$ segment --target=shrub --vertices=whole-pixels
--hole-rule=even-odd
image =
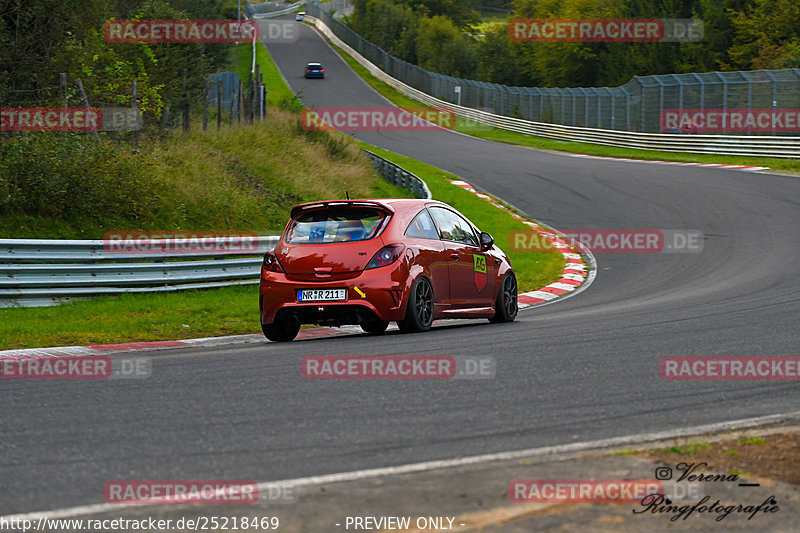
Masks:
[[[107,218],[108,212],[125,219],[138,219],[153,208],[158,198],[159,184],[151,179],[146,179],[145,167],[130,152],[108,141],[98,141],[88,136],[39,133],[31,135],[14,136],[4,139],[0,147],[0,214],[13,213],[30,216],[67,220],[86,219],[97,220]]]

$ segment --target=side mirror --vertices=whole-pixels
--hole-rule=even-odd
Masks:
[[[490,234],[485,232],[481,232],[480,235],[481,249],[487,250],[492,247],[494,242],[493,238]]]

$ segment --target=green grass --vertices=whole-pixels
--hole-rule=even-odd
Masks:
[[[635,456],[639,454],[640,452],[639,450],[624,449],[620,450],[616,450],[613,455],[626,456]]]
[[[738,443],[741,445],[761,445],[766,444],[767,440],[765,438],[756,436],[743,436],[738,439]]]
[[[19,193],[11,200],[20,204],[20,208],[0,211],[0,235],[12,238],[102,238],[105,232],[113,230],[200,230],[269,232],[282,229],[291,206],[305,201],[343,197],[346,190],[353,196],[369,197],[404,194],[402,189],[391,187],[375,173],[369,161],[351,138],[337,132],[308,132],[301,129],[295,114],[271,108],[268,119],[250,126],[243,125],[177,135],[164,141],[155,142],[134,154],[121,148],[102,157],[129,163],[113,174],[81,172],[79,156],[64,153],[71,161],[57,175],[43,177],[32,169],[43,167],[44,158],[52,157],[55,167],[60,151],[51,157],[45,146],[32,148],[15,164],[15,187],[23,187],[25,198]],[[102,186],[105,193],[96,200],[108,202],[104,207],[85,200],[80,191],[93,191]],[[133,211],[133,202],[141,202],[141,206]],[[139,187],[134,194],[129,191],[132,186]],[[133,177],[123,170],[135,172]]]
[[[692,441],[682,446],[672,446],[662,449],[656,449],[650,451],[669,453],[683,455],[689,455],[711,448],[711,442]]]
[[[682,153],[621,148],[585,143],[569,142],[518,133],[486,126],[458,117],[454,130],[463,133],[488,140],[524,146],[544,150],[568,152],[609,157],[686,162],[730,164],[735,165],[766,166],[771,169],[789,173],[800,173],[800,160],[793,159]],[[424,104],[403,95],[390,86],[371,75],[367,69],[362,66],[343,50],[332,43],[329,43],[359,76],[378,92],[400,108],[427,108]]]
[[[0,309],[0,349],[51,346],[84,345],[193,338],[211,335],[226,335],[260,333],[258,309],[258,285],[219,288],[205,291],[185,291],[173,293],[131,294],[80,301],[53,307]]]
[[[512,217],[505,211],[497,208],[470,192],[451,184],[451,181],[460,179],[459,177],[411,158],[393,153],[384,149],[360,142],[363,147],[391,161],[424,180],[427,184],[434,199],[450,204],[471,219],[481,230],[492,234],[498,246],[508,254],[516,273],[520,292],[524,292],[540,288],[558,279],[563,269],[564,261],[560,253],[529,253],[512,251],[509,243],[511,232],[518,230],[528,231],[530,228]]]

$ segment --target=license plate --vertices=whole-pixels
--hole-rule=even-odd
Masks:
[[[346,300],[346,289],[311,289],[298,291],[298,301],[341,301]]]

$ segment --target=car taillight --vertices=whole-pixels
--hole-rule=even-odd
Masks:
[[[320,69],[320,72],[324,72],[324,69]]]
[[[275,255],[271,252],[266,252],[264,256],[263,264],[263,268],[268,271],[272,272],[283,273],[283,270]]]
[[[311,72],[311,70],[309,69],[307,69],[306,72]]]
[[[390,244],[380,249],[372,258],[367,265],[365,269],[371,269],[386,266],[396,261],[401,255],[404,250],[404,245],[400,244]]]

